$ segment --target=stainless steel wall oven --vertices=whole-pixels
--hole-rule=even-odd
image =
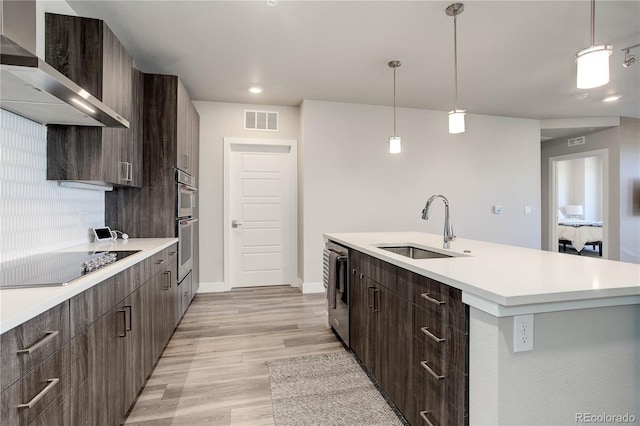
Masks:
[[[178,247],[178,282],[182,281],[189,273],[193,267],[194,241],[194,223],[199,220],[194,215],[197,199],[197,189],[195,185],[195,179],[190,175],[180,170],[176,170],[177,193],[176,208],[176,221],[177,235],[179,240]]]

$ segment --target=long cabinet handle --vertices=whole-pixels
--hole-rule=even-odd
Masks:
[[[421,417],[428,426],[434,426],[434,424],[429,420],[430,419],[426,416],[431,413],[427,411],[420,411],[419,413]]]
[[[441,305],[446,303],[443,301],[438,300],[429,296],[429,293],[423,293],[422,292],[421,297],[437,305]]]
[[[373,312],[379,312],[380,310],[380,300],[379,296],[380,290],[376,289],[374,289],[372,293],[373,293]],[[377,305],[377,309],[376,306],[376,300],[378,301]]]
[[[116,312],[121,313],[122,313],[124,318],[124,323],[123,332],[118,334],[118,337],[126,337],[127,335],[127,310],[123,309],[121,309]]]
[[[441,338],[429,331],[428,327],[425,326],[425,327],[420,328],[421,331],[430,338],[435,341],[439,343],[443,342],[446,340],[443,338]]]
[[[131,331],[132,329],[132,306],[130,305],[125,305],[124,307],[128,312],[128,319],[129,317],[128,327],[126,324],[126,316],[125,319],[125,327],[126,331]]]
[[[48,331],[46,332],[44,337],[34,344],[28,348],[18,350],[17,353],[19,355],[29,354],[52,339],[59,334],[59,331],[55,330],[57,331]]]
[[[166,271],[162,273],[167,277],[167,287],[164,287],[163,290],[169,290],[171,287],[171,271]]]
[[[371,286],[370,286],[368,287],[367,288],[367,294],[368,304],[368,308],[373,309],[374,302],[373,299],[373,291],[375,288]]]
[[[445,378],[447,376],[442,375],[438,375],[428,364],[427,361],[421,361],[420,364],[425,370],[435,378],[438,380],[441,380]]]
[[[16,407],[19,409],[30,409],[58,384],[60,380],[59,378],[53,378],[51,379],[47,379],[47,386],[43,389],[28,402],[26,403],[20,404]]]

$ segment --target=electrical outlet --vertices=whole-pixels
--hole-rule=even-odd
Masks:
[[[494,205],[493,208],[493,213],[496,214],[501,214],[502,212],[502,206],[500,205]]]
[[[514,334],[514,352],[533,351],[534,323],[534,317],[533,313],[528,315],[514,316],[514,328],[513,326]]]

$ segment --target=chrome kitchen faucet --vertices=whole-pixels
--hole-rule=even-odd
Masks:
[[[422,211],[422,220],[428,220],[429,214],[429,210],[432,203],[435,199],[439,197],[443,200],[445,208],[444,238],[443,248],[450,249],[450,242],[456,239],[456,237],[453,232],[452,226],[450,220],[449,207],[449,203],[446,197],[442,195],[437,194],[430,197],[427,201],[425,207]]]

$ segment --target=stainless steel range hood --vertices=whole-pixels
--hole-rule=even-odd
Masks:
[[[0,0],[1,43],[0,52],[0,107],[40,123],[45,124],[115,127],[128,128],[129,122],[54,68],[35,55],[36,35],[36,10],[35,1],[23,0]]]

